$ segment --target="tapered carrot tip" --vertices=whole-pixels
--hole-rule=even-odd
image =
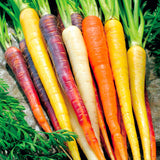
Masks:
[[[51,133],[52,131],[48,123],[45,122],[42,124],[41,125],[45,132]]]

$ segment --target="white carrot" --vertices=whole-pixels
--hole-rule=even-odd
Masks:
[[[71,26],[67,28],[62,32],[62,34],[63,40],[67,49],[72,68],[76,82],[82,98],[87,109],[91,122],[93,129],[98,140],[100,145],[100,137],[99,132],[98,117],[96,103],[95,95],[93,86],[92,81],[91,73],[89,65],[89,63],[87,55],[87,51],[80,29],[75,26]]]

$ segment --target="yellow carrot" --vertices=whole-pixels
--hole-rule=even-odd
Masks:
[[[60,90],[58,86],[57,80],[50,61],[42,36],[39,26],[39,18],[35,10],[31,8],[26,8],[21,11],[20,18],[20,23],[21,23],[26,42],[28,49],[30,53],[36,69],[43,85],[49,98],[51,104],[55,112],[55,114],[62,129],[66,129],[70,131],[72,131],[71,125],[66,106]],[[80,158],[76,142],[75,140],[67,143],[70,150],[71,156],[72,154],[73,159],[77,160],[80,159]]]
[[[128,58],[129,71],[130,85],[132,102],[134,111],[138,126],[140,134],[142,145],[143,151],[143,155],[145,160],[151,160],[151,145],[150,140],[149,125],[148,121],[146,108],[145,103],[145,74],[146,58],[146,54],[144,49],[143,48],[144,45],[143,40],[144,25],[145,25],[143,16],[139,0],[129,2],[125,0],[123,0],[123,4],[122,6],[120,2],[121,11],[122,10],[121,14],[122,20],[126,34],[129,46],[129,49],[127,54]],[[134,7],[134,10],[131,6],[130,3],[133,3]]]
[[[121,108],[122,115],[125,127],[127,134],[131,147],[134,159],[136,160],[140,159],[140,153],[138,141],[135,126],[132,110],[131,97],[130,93],[129,82],[128,67],[126,49],[124,35],[123,29],[121,23],[117,20],[113,20],[106,21],[105,26],[106,36],[109,50],[109,54],[114,77],[118,95],[119,100]]]
[[[131,90],[132,100],[134,111],[138,125],[141,138],[142,142],[143,152],[145,159],[149,160],[151,159],[150,152],[150,142],[149,127],[145,102],[144,88],[145,82],[145,71],[146,59],[146,55],[145,50],[141,47],[137,45],[133,45],[135,46],[130,47],[128,51],[128,62],[129,66],[130,82],[130,86]]]

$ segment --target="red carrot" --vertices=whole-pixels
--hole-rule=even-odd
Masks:
[[[151,147],[151,160],[156,160],[156,143],[154,130],[153,126],[151,113],[149,101],[147,91],[147,89],[145,89],[145,101],[147,113],[148,120],[149,126],[150,137]]]
[[[38,96],[28,71],[27,68],[27,67],[23,58],[23,56],[20,50],[15,47],[9,47],[5,53],[5,58],[8,64],[12,70],[16,77],[16,78],[18,81],[28,100],[30,104],[32,111],[36,119],[39,124],[44,130],[44,131],[48,132],[52,132],[52,131],[43,113],[43,112]]]
[[[47,95],[41,82],[39,77],[32,60],[28,50],[24,39],[21,42],[20,40],[19,46],[21,50],[27,65],[29,71],[35,87],[38,93],[42,104],[46,111],[47,111],[49,118],[50,119],[53,126],[55,130],[57,130],[61,129],[61,128],[58,122],[53,109],[50,103]]]
[[[25,62],[21,51],[17,48],[12,46],[12,44],[10,36],[9,37],[6,21],[5,16],[3,16],[2,20],[0,17],[0,41],[5,51],[5,57],[8,64],[12,70],[16,77],[16,78],[25,94],[28,100],[35,118],[44,131],[48,132],[52,132],[52,131],[43,113],[39,98],[35,89],[29,73],[27,69],[27,66]],[[9,5],[4,5],[1,1],[0,3],[0,6],[5,10],[10,17],[13,23],[14,28],[17,34],[18,40],[20,40],[23,36],[22,29],[19,20],[19,10],[17,10],[17,7],[13,1],[8,1],[8,4],[10,3],[10,4],[14,5],[15,9],[10,6],[10,7],[11,8],[5,7]],[[15,11],[16,9],[16,13]]]

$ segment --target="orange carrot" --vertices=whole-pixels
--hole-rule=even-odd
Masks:
[[[112,69],[114,78],[115,80],[115,84],[119,100],[120,103],[123,120],[132,152],[134,160],[138,160],[141,158],[138,140],[135,125],[132,108],[131,96],[130,89],[129,81],[128,68],[127,56],[126,52],[126,47],[124,35],[123,28],[119,20],[119,11],[118,0],[113,0],[111,3],[109,0],[105,1],[103,0],[99,0],[100,4],[100,5],[105,16],[105,30],[108,47],[109,51],[109,55]],[[110,3],[110,5],[107,4]]]
[[[116,93],[114,85],[112,73],[108,57],[108,51],[106,43],[105,34],[104,35],[103,25],[100,19],[96,16],[86,16],[82,23],[82,29],[84,37],[88,51],[88,54],[91,65],[96,81],[98,85],[99,90],[105,116],[108,126],[112,136],[116,143],[117,148],[118,147],[121,154],[123,160],[127,159],[127,155],[125,153],[124,145],[122,136],[120,132],[120,128],[117,117],[117,106]],[[83,4],[81,2],[82,6],[83,8]]]

